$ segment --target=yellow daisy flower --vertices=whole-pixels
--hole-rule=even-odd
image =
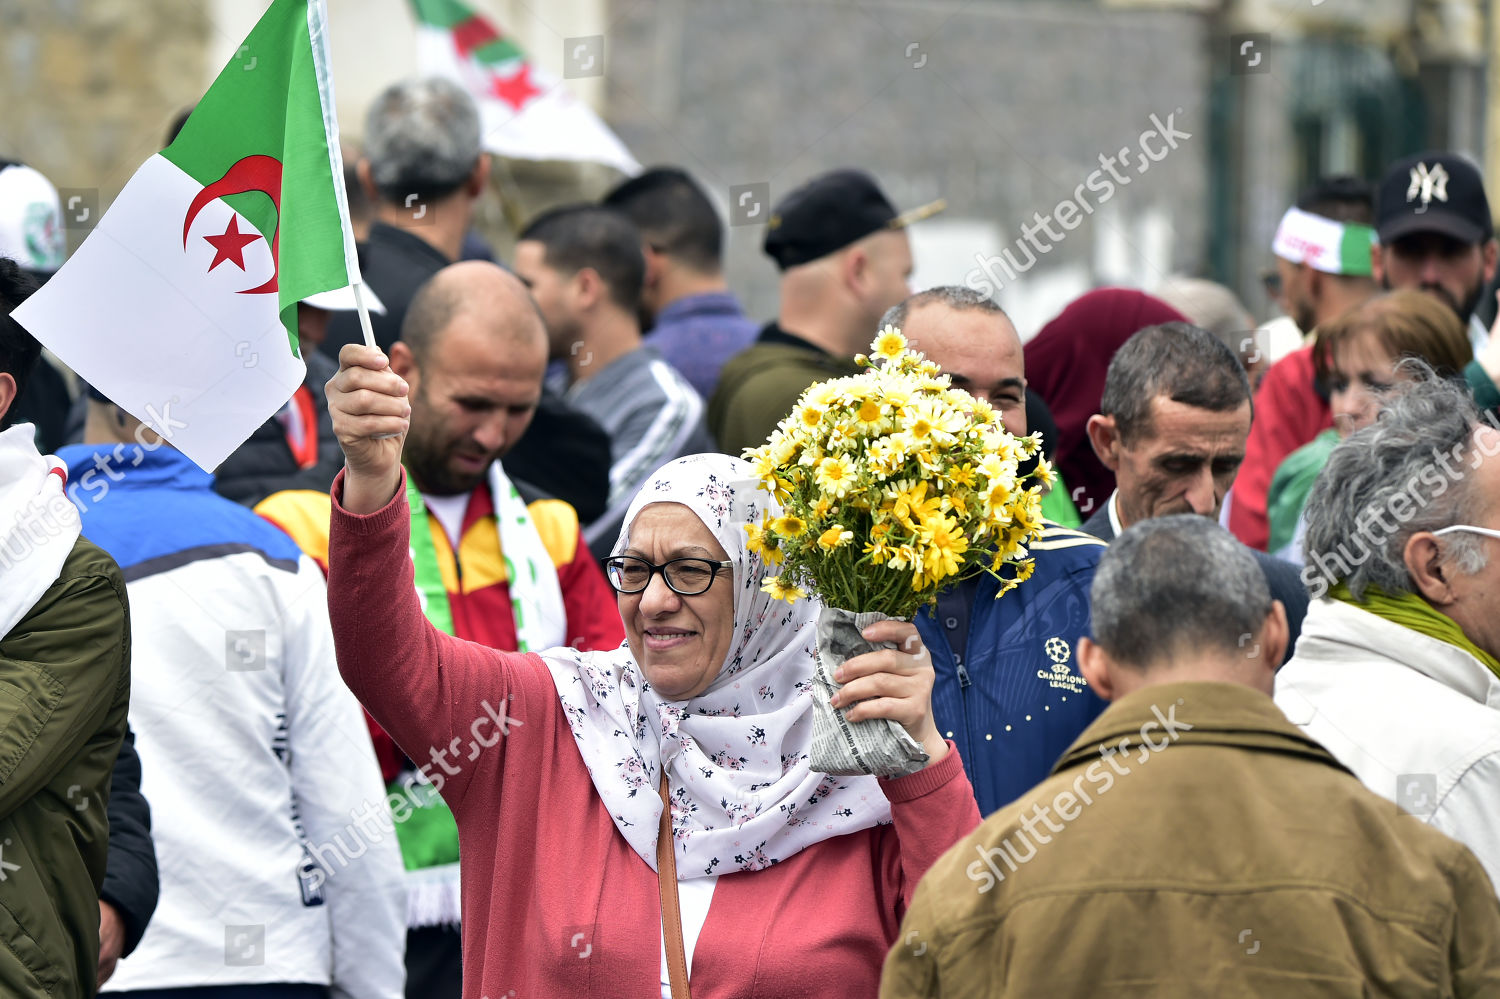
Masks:
[[[807,531],[807,524],[803,519],[793,514],[786,514],[772,521],[770,527],[778,536],[795,539],[802,536]]]
[[[764,578],[761,590],[769,594],[775,599],[790,603],[807,596],[806,592],[801,588],[785,581],[779,576],[772,576]]]
[[[818,488],[826,493],[836,497],[843,497],[854,484],[857,470],[853,461],[847,454],[822,458],[817,467],[816,482]]]
[[[907,340],[895,326],[886,326],[880,332],[872,344],[872,355],[889,361],[897,359],[907,346]]]
[[[1057,478],[1052,463],[1043,457],[1038,462],[1035,473],[1038,480],[1048,489],[1055,485]]]
[[[927,573],[936,581],[958,573],[960,569],[960,558],[968,549],[967,540],[957,528],[957,522],[951,518],[945,518],[927,527],[923,532],[923,563]]]
[[[858,427],[868,433],[877,432],[884,421],[884,409],[875,399],[865,397],[854,412],[855,421]]]
[[[846,529],[836,523],[820,535],[817,542],[818,546],[825,551],[831,551],[848,543],[854,538],[853,532]]]
[[[966,487],[973,488],[976,484],[975,469],[972,463],[966,462],[962,464],[956,464],[950,467],[946,474],[947,481],[955,487]]]

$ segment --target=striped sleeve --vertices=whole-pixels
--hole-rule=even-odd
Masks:
[[[638,411],[645,419],[634,418],[621,427],[618,436],[629,448],[613,461],[610,473],[610,508],[630,498],[642,482],[669,460],[677,457],[702,416],[703,402],[692,387],[664,361],[654,359],[649,366],[657,397],[655,406],[641,406]]]

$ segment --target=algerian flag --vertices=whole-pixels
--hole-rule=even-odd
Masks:
[[[411,0],[418,22],[418,60],[423,72],[455,79],[470,92],[479,108],[485,148],[493,154],[517,159],[599,162],[633,176],[642,168],[619,139],[589,107],[575,97],[560,80],[533,64],[514,41],[503,36],[491,23],[457,0]]]
[[[138,170],[79,249],[46,285],[13,313],[17,321],[99,391],[141,420],[206,470],[217,466],[290,398],[306,376],[296,337],[296,304],[304,298],[360,282],[357,259],[350,231],[330,76],[325,0],[275,0],[203,97],[172,144]]]

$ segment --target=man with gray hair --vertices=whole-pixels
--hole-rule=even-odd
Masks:
[[[385,304],[386,314],[370,316],[376,344],[387,353],[400,336],[407,310],[418,290],[439,270],[459,260],[476,204],[487,186],[491,157],[482,151],[480,117],[472,99],[456,82],[436,77],[399,82],[378,95],[367,114],[362,158],[356,168],[361,184],[374,204],[374,221],[358,250],[363,278]],[[586,521],[601,516],[607,501],[610,440],[602,427],[551,392],[545,390],[532,420],[532,432],[513,445],[504,462],[509,473],[572,505]],[[357,313],[343,312],[332,317],[320,350],[336,361],[343,344],[364,342]]]
[[[490,158],[480,147],[480,118],[472,99],[456,82],[437,77],[399,82],[379,94],[368,111],[363,140],[364,155],[356,168],[361,185],[374,204],[374,221],[358,251],[364,281],[377,292],[387,310],[384,316],[370,315],[377,345],[386,352],[399,336],[406,309],[417,289],[436,271],[460,258],[463,240],[489,176]],[[321,349],[335,360],[342,345],[364,341],[356,313],[335,315]]]
[[[1395,809],[1365,788],[1325,749],[1287,721],[1268,697],[1288,634],[1286,618],[1249,551],[1206,517],[1171,514],[1126,529],[1100,560],[1092,587],[1094,638],[1081,641],[1080,666],[1091,687],[1112,704],[1070,747],[1048,780],[997,812],[932,866],[920,883],[883,969],[881,999],[998,996],[1287,995],[1297,982],[1318,982],[1323,994],[1491,996],[1500,977],[1500,911],[1483,868],[1467,848]]]
[[[1276,701],[1289,718],[1326,746],[1370,788],[1471,847],[1484,863],[1492,880],[1500,881],[1500,843],[1495,817],[1500,795],[1500,475],[1500,430],[1482,421],[1465,388],[1437,378],[1419,362],[1408,361],[1418,378],[1397,391],[1374,424],[1349,437],[1333,451],[1307,502],[1304,581],[1314,597],[1296,654],[1277,677]]]
[[[1082,530],[1109,541],[1137,522],[1151,518],[1187,512],[1218,520],[1225,497],[1244,459],[1253,414],[1248,376],[1236,355],[1211,333],[1183,322],[1169,322],[1141,329],[1118,350],[1109,364],[1099,413],[1089,418],[1086,431],[1101,462],[1115,474],[1117,487],[1103,508],[1082,525]],[[1285,605],[1291,632],[1288,650],[1295,647],[1308,597],[1291,565],[1263,552],[1253,551],[1274,597]]]

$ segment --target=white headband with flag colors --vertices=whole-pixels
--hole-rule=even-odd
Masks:
[[[1305,264],[1319,271],[1330,274],[1364,276],[1371,275],[1371,248],[1377,240],[1372,227],[1354,223],[1342,223],[1292,207],[1285,213],[1277,229],[1273,243],[1273,254],[1294,264]]]

